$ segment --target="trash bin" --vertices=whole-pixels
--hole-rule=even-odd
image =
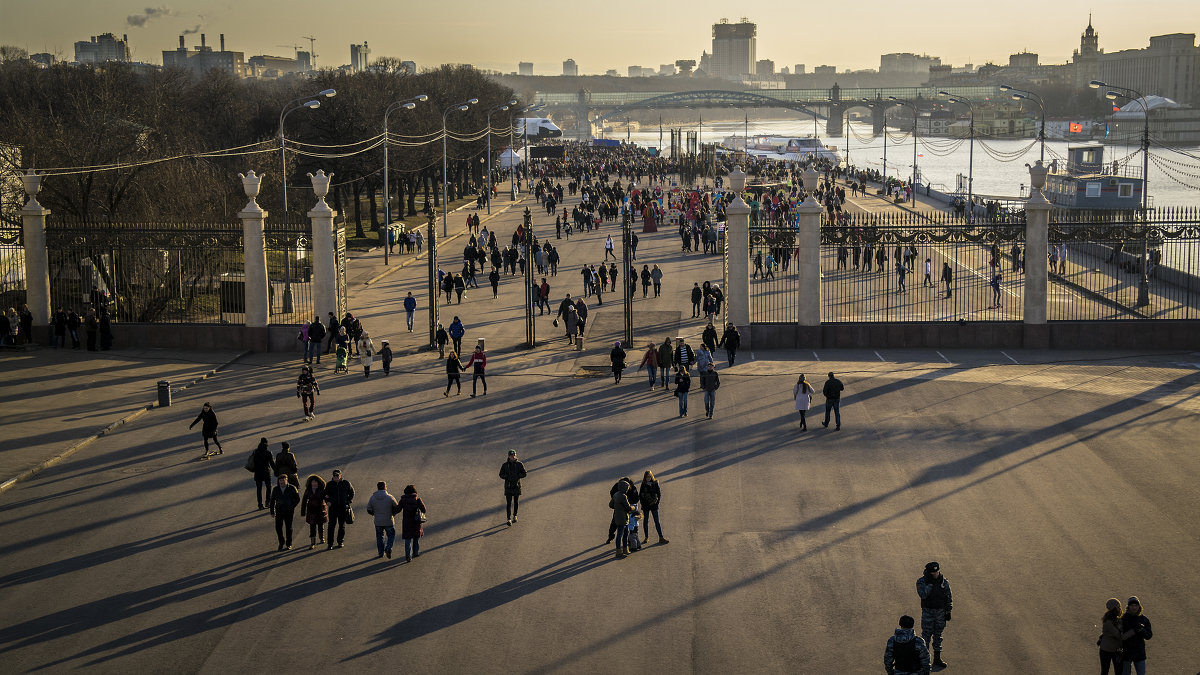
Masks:
[[[171,395],[170,382],[166,380],[161,380],[157,382],[158,402],[159,407],[168,407],[172,405]]]

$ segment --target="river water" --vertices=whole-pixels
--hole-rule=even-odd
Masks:
[[[1032,139],[981,140],[976,138],[973,164],[974,190],[976,194],[1017,197],[1030,180],[1026,163],[1031,164],[1039,158],[1039,145]],[[1150,162],[1149,193],[1156,207],[1200,206],[1200,146],[1176,148],[1186,154],[1152,146],[1151,156],[1167,163],[1172,170],[1169,175]],[[970,144],[947,138],[922,138],[917,141],[918,164],[922,177],[936,189],[954,191],[958,174],[968,176]],[[883,136],[872,138],[870,123],[851,123],[849,142],[849,162],[857,166],[883,170]],[[887,144],[887,173],[906,180],[911,174],[913,138],[901,131],[890,129]],[[813,121],[793,119],[750,120],[748,131],[751,136],[808,136],[814,133]],[[742,136],[745,127],[743,122],[705,122],[701,142],[719,142],[729,136]],[[1139,144],[1135,138],[1132,145],[1105,145],[1105,162],[1118,160],[1140,170],[1142,159]],[[659,127],[642,127],[638,132],[609,134],[609,138],[626,139],[643,146],[660,147]],[[1046,140],[1046,163],[1066,155],[1069,142]],[[847,138],[829,138],[824,135],[824,121],[820,121],[820,136],[826,145],[836,146],[843,159],[847,157]],[[670,145],[668,127],[663,127],[661,142]],[[693,125],[684,130],[696,131]]]

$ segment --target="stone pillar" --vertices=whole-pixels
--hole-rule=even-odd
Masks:
[[[751,339],[749,301],[750,290],[749,247],[749,221],[751,210],[742,198],[742,194],[746,181],[746,175],[738,165],[728,176],[728,182],[735,195],[733,202],[726,207],[726,221],[725,244],[727,248],[728,279],[725,291],[726,305],[726,320],[736,326],[741,333],[743,348],[749,348]]]
[[[808,198],[796,208],[799,222],[797,240],[798,254],[795,261],[797,269],[799,286],[798,303],[799,346],[821,346],[820,334],[821,316],[820,223],[821,215],[824,210],[816,200],[813,191],[819,180],[819,174],[810,166],[803,174],[804,188],[810,192]]]
[[[51,308],[46,235],[45,230],[46,218],[52,212],[42,207],[35,197],[40,190],[42,177],[31,170],[22,179],[28,201],[20,211],[23,224],[23,236],[25,257],[26,303],[29,307],[33,317],[33,336],[42,336],[33,340],[39,344],[48,345]]]
[[[319,202],[307,214],[311,222],[313,243],[313,272],[312,293],[313,307],[318,316],[326,317],[328,312],[338,312],[336,271],[337,267],[333,221],[337,214],[325,201],[333,174],[326,175],[321,169],[315,174],[308,174]]]
[[[1024,347],[1043,349],[1049,348],[1049,333],[1047,325],[1047,294],[1048,224],[1053,205],[1044,197],[1043,190],[1048,172],[1039,159],[1030,170],[1030,196],[1026,203],[1026,225],[1025,268],[1023,308],[1024,318]]]
[[[261,177],[251,170],[248,175],[238,174],[242,181],[245,193],[251,199],[238,215],[243,225],[244,249],[245,325],[249,328],[265,328],[268,324],[269,319],[268,296],[269,292],[265,250],[264,227],[268,213],[259,206],[256,201],[260,188]]]

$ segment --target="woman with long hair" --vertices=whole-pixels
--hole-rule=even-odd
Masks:
[[[659,484],[652,471],[648,470],[644,474],[641,488],[639,492],[641,508],[644,512],[643,527],[644,539],[648,539],[648,533],[649,521],[652,515],[660,544],[666,544],[670,543],[663,535],[659,519],[659,505],[661,501],[661,490]]]
[[[402,538],[404,542],[406,562],[410,562],[413,557],[419,557],[419,540],[423,534],[423,523],[422,514],[426,513],[426,507],[413,485],[408,485],[403,489],[403,494],[398,501],[401,511]]]
[[[328,506],[324,500],[325,482],[320,476],[313,474],[308,476],[305,483],[306,487],[301,502],[301,516],[304,517],[310,528],[310,543],[309,550],[313,549],[317,543],[324,543],[324,524],[328,522]]]
[[[793,389],[793,395],[795,403],[795,410],[800,413],[801,427],[802,432],[807,430],[806,419],[806,412],[811,408],[811,395],[816,392],[811,385],[806,381],[804,374],[800,374],[796,384]]]
[[[202,422],[202,436],[205,452],[202,459],[210,456],[209,447],[209,439],[216,445],[217,451],[212,455],[219,455],[224,452],[217,436],[218,428],[218,421],[214,411],[210,403],[206,402],[202,405],[202,409],[193,422],[189,425],[189,429]]]
[[[1109,675],[1110,663],[1115,674],[1119,675],[1121,660],[1122,636],[1121,622],[1122,612],[1119,600],[1111,597],[1106,604],[1106,611],[1102,618],[1102,632],[1098,640],[1101,675]]]

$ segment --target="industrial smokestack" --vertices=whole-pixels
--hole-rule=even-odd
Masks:
[[[206,46],[206,35],[202,33],[201,32],[200,38],[201,36],[201,46],[202,48]]]
[[[225,38],[224,34],[220,34],[220,51],[223,52],[225,51]]]
[[[185,39],[184,35],[180,35],[179,38],[179,49],[186,49],[185,44]]]

